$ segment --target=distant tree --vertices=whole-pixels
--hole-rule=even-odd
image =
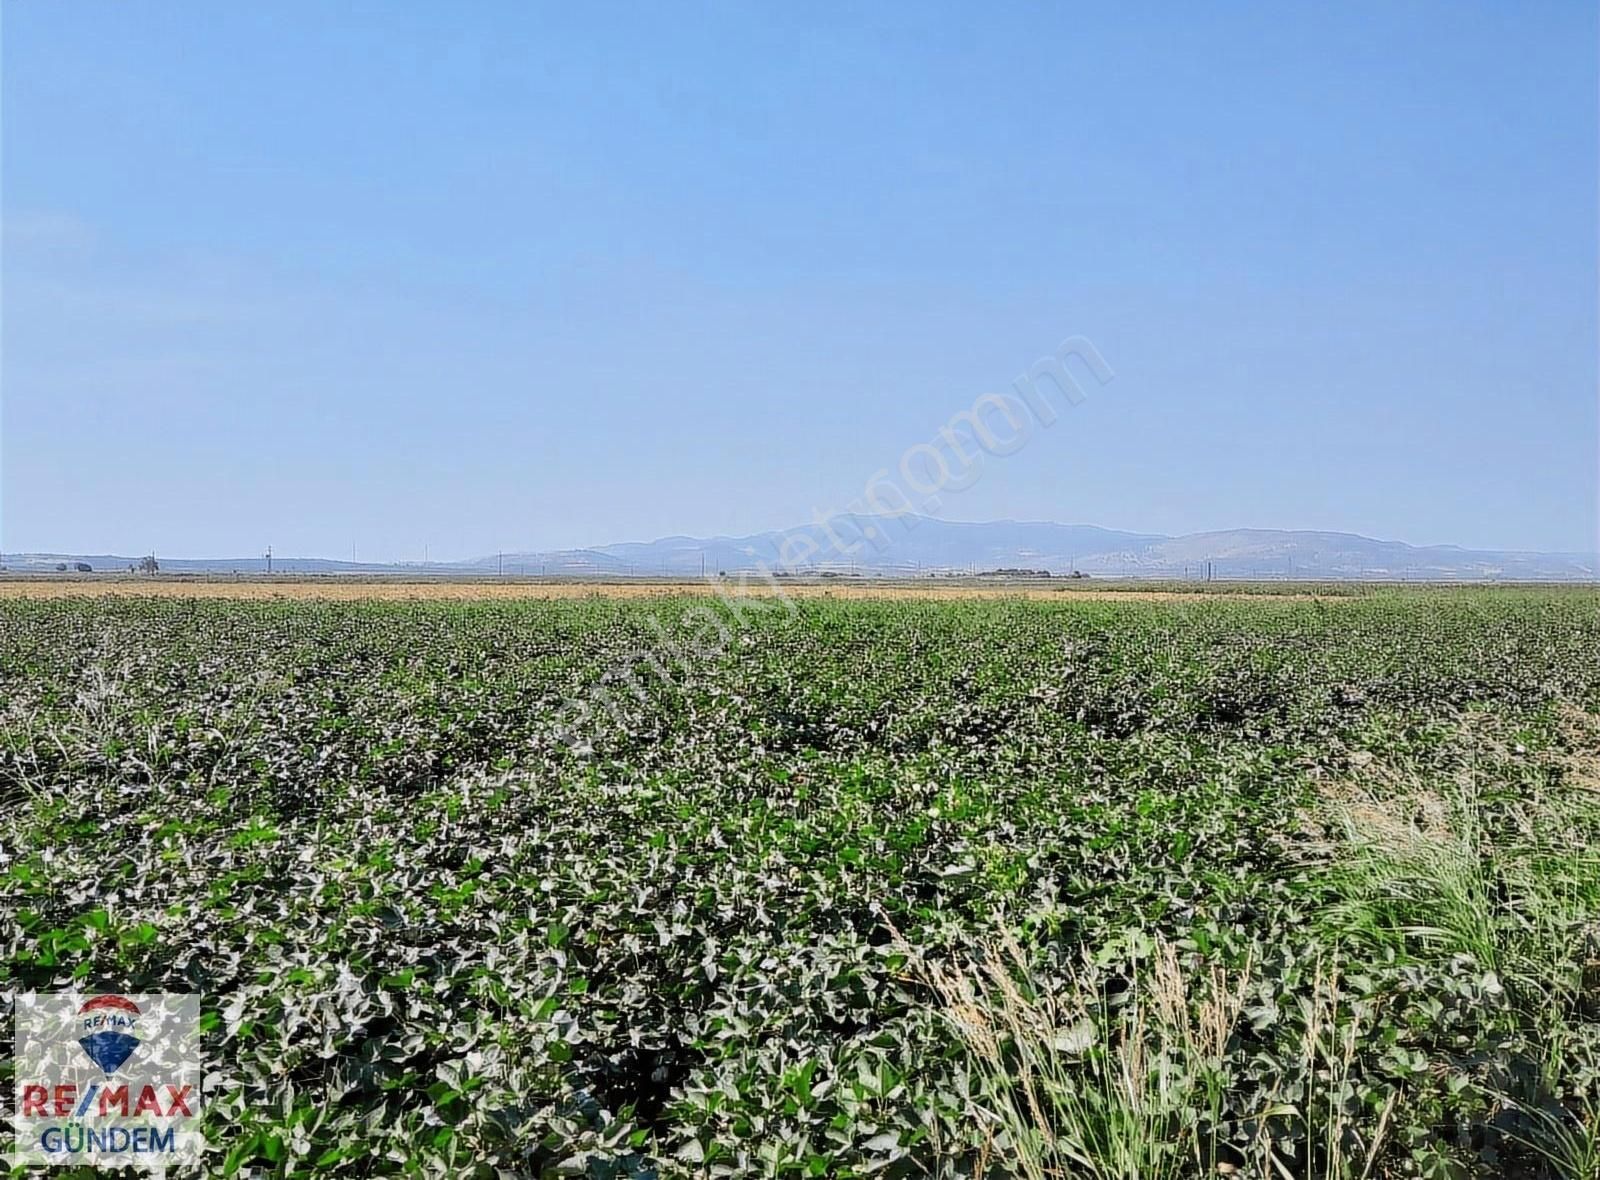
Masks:
[[[76,562],[75,567],[76,571],[82,573],[88,573],[93,572],[93,568],[89,563],[83,562]]]
[[[68,568],[66,563],[62,562],[57,564],[56,567],[57,572],[66,572]]]
[[[139,570],[144,573],[151,574],[159,572],[159,565],[153,553],[141,559],[139,563]]]

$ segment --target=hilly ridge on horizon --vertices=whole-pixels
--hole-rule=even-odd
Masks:
[[[1355,580],[1593,580],[1600,563],[1593,554],[1464,549],[1453,545],[1418,546],[1342,532],[1241,528],[1172,536],[1068,524],[1018,521],[962,522],[923,516],[886,517],[845,515],[824,522],[739,536],[671,536],[647,542],[623,542],[576,549],[507,552],[457,562],[362,562],[315,558],[275,557],[271,570],[286,573],[387,573],[642,576],[695,576],[722,572],[855,573],[878,576],[984,572],[999,569],[1026,569],[1107,577],[1190,577]],[[83,561],[98,570],[123,571],[138,559],[105,554],[8,553],[0,564],[16,572],[40,572]],[[162,569],[173,572],[266,572],[266,559],[254,558],[160,558]]]

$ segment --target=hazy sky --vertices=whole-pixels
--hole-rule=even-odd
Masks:
[[[1030,518],[1166,532],[1245,526],[1343,529],[1422,543],[1557,549],[1596,548],[1596,7],[1593,3],[1256,5],[852,4],[33,3],[5,0],[3,12],[3,387],[0,391],[0,546],[218,557],[261,552],[406,559],[787,526],[857,496],[867,477],[1073,334],[1092,339],[1118,377],[943,507],[953,519]]]

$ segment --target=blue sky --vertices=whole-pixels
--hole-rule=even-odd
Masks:
[[[1172,533],[1235,526],[1333,528],[1416,542],[1549,549],[1596,549],[1596,12],[1592,3],[1269,5],[690,5],[3,3],[3,361],[0,368],[0,546],[207,556],[276,552],[389,560],[784,527],[852,499],[870,474],[1073,334],[1093,340],[1118,377],[942,508],[947,517],[1048,519]]]

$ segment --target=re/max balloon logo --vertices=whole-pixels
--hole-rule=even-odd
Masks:
[[[162,1167],[195,1160],[199,1138],[198,998],[193,996],[104,994],[87,997],[58,994],[20,997],[18,1007],[16,1095],[18,1160],[24,1162]]]

